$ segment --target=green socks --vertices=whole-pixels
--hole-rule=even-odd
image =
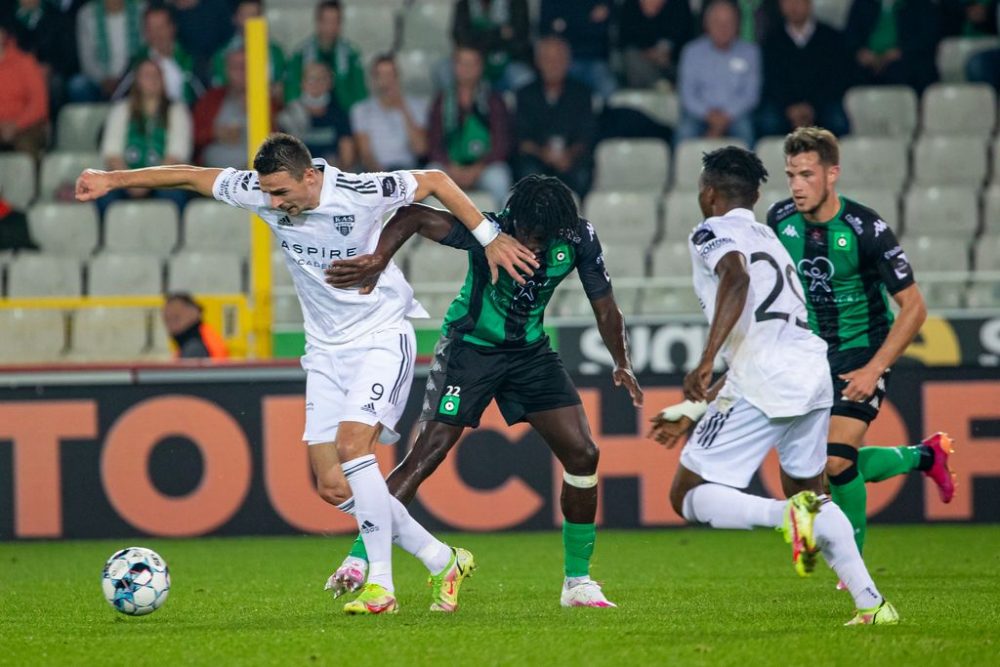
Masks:
[[[864,477],[857,473],[857,468],[853,466],[843,473],[830,478],[831,497],[847,517],[853,528],[855,541],[860,552],[863,548],[866,531],[866,509],[867,495]],[[851,478],[844,482],[842,478],[846,476]],[[850,471],[855,473],[849,476]]]
[[[565,570],[565,577],[585,577],[589,575],[589,563],[594,550],[596,535],[595,523],[579,524],[564,521],[562,531],[563,535]]]
[[[362,536],[359,534],[353,544],[349,553],[349,557],[358,558],[367,561],[368,559],[367,553],[363,541]]]
[[[904,474],[920,469],[923,455],[923,446],[882,447],[864,447],[859,450],[857,465],[861,477],[867,482],[879,482],[894,476]]]

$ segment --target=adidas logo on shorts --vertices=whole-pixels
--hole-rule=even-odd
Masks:
[[[369,403],[361,407],[361,410],[369,413],[374,415],[376,413],[375,408],[373,403]]]
[[[361,525],[360,529],[363,534],[370,534],[378,531],[378,527],[366,519]]]

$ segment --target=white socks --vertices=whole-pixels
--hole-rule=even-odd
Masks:
[[[382,586],[390,592],[394,591],[391,567],[392,530],[393,526],[392,517],[391,497],[374,455],[366,455],[341,464],[342,468],[352,492],[354,501],[354,512],[369,559],[368,581]]]
[[[834,570],[851,594],[858,609],[869,609],[877,606],[882,602],[883,598],[877,589],[864,563],[855,543],[852,526],[843,511],[832,501],[824,502],[814,522],[814,529],[817,543],[829,565]]]
[[[393,541],[406,551],[421,560],[431,574],[438,574],[447,567],[451,559],[452,551],[449,547],[437,539],[411,516],[399,500],[390,495],[393,526]]]
[[[755,527],[779,527],[782,523],[786,501],[780,501],[744,493],[734,488],[714,483],[705,483],[695,487],[687,493],[683,501],[683,517],[690,522],[708,524],[714,528],[727,529],[751,529]]]

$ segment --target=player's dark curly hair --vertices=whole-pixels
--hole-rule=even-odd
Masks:
[[[282,133],[273,133],[265,139],[255,155],[253,163],[253,169],[263,176],[281,171],[287,171],[297,182],[302,179],[304,171],[312,167],[312,157],[310,151],[301,140],[291,135]]]
[[[528,236],[536,236],[548,239],[571,236],[579,220],[576,204],[571,191],[562,181],[555,177],[538,175],[530,175],[523,178],[514,185],[503,216],[518,232]]]
[[[732,202],[752,205],[755,200],[761,184],[767,181],[768,173],[759,157],[751,151],[735,146],[728,146],[703,154],[702,160],[703,167],[702,178],[704,185],[713,188],[724,197]]]

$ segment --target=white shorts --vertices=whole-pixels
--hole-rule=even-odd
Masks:
[[[824,470],[827,456],[826,449],[830,413],[828,408],[817,409],[797,417],[771,419],[742,397],[727,411],[720,411],[714,400],[683,450],[680,459],[682,465],[705,480],[740,489],[747,487],[772,447],[777,449],[781,468],[792,478],[805,479],[817,476]]]
[[[400,438],[395,429],[407,402],[413,377],[415,354],[415,333],[409,321],[404,321],[398,325],[372,333],[346,344],[326,347],[308,345],[300,364],[307,373],[304,441],[310,444],[330,443],[335,441],[339,425],[343,421],[358,422],[371,425],[383,424],[380,443],[391,444]]]

